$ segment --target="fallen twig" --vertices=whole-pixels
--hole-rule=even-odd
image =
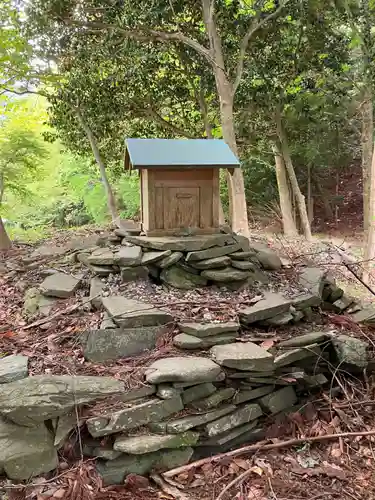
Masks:
[[[331,440],[348,437],[367,436],[375,436],[375,430],[371,431],[353,432],[330,434],[319,436],[299,438],[270,444],[260,444],[262,443],[247,446],[228,452],[205,458],[177,468],[164,472],[163,476],[168,477],[172,477],[179,474],[201,466],[211,462],[215,462],[225,458],[238,456],[246,453],[276,449],[314,442]]]
[[[246,478],[248,476],[254,471],[251,468],[246,470],[225,486],[225,487],[221,492],[216,499],[217,500],[222,500],[225,494],[233,487],[243,482]]]

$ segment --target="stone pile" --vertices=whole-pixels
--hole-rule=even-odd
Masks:
[[[107,242],[107,246],[94,248],[91,252],[86,251],[78,254],[77,259],[88,267],[96,274],[100,276],[106,276],[112,273],[120,273],[124,282],[145,278],[150,276],[155,280],[180,289],[192,289],[196,287],[212,284],[236,289],[246,284],[255,282],[268,283],[268,277],[262,270],[279,270],[282,264],[280,258],[265,246],[257,243],[251,244],[247,239],[235,234],[217,234],[213,235],[178,237],[158,237],[134,236],[126,235],[120,242],[121,236],[115,241]],[[116,230],[116,234],[125,234],[120,230]]]
[[[262,346],[262,338],[249,342],[241,331],[240,325],[234,322],[222,323],[179,323],[180,332],[174,338],[174,342],[181,350],[181,355],[157,360],[144,369],[144,386],[126,391],[121,382],[109,377],[63,376],[28,376],[28,359],[24,356],[12,355],[0,359],[0,469],[9,479],[22,480],[53,470],[58,464],[58,451],[66,442],[76,426],[86,425],[90,438],[84,438],[83,449],[85,456],[97,458],[97,468],[106,484],[122,483],[128,473],[146,474],[156,467],[166,469],[182,465],[193,459],[222,451],[264,438],[266,418],[301,407],[312,390],[331,384],[331,375],[337,366],[347,372],[360,373],[365,368],[370,369],[366,343],[355,338],[323,331],[317,331],[282,341],[268,349]],[[115,406],[115,410],[107,410],[88,418],[84,424],[78,417],[81,406],[106,398]],[[142,328],[152,331],[148,340],[140,339],[142,346],[153,344],[149,339],[169,317],[162,311],[155,311],[153,320],[145,315],[148,326]],[[133,308],[123,319],[125,325],[122,331],[125,338],[138,331],[139,314]],[[188,355],[194,341],[200,343],[201,352]],[[137,342],[134,338],[127,349],[132,350]],[[119,356],[112,350],[112,357]]]

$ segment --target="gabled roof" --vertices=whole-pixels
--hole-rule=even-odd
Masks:
[[[240,163],[227,144],[222,140],[214,139],[212,140],[202,139],[133,139],[125,139],[126,150],[125,157],[125,165],[126,169],[131,168],[135,169],[148,168],[195,168],[200,167],[235,168],[240,166]]]

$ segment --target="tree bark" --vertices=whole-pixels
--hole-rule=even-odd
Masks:
[[[98,147],[96,139],[91,129],[88,124],[85,120],[79,108],[74,108],[77,118],[82,128],[86,134],[89,141],[94,156],[99,168],[107,199],[107,204],[109,212],[113,221],[115,221],[118,217],[115,198],[110,184],[106,173],[106,169]]]
[[[227,76],[221,40],[215,21],[213,9],[214,3],[209,0],[202,0],[203,14],[204,21],[209,41],[210,51],[214,63],[212,65],[215,77],[216,86],[219,99],[220,113],[223,138],[236,156],[238,157],[238,151],[235,133],[233,107],[234,99],[234,94],[233,87]],[[248,237],[250,236],[243,174],[241,168],[235,168],[232,173],[228,172],[227,177],[229,196],[229,214],[233,231]]]
[[[286,134],[283,126],[281,114],[279,110],[277,110],[275,115],[276,121],[277,133],[280,143],[281,150],[285,165],[291,185],[292,191],[297,203],[301,224],[306,240],[311,241],[312,237],[310,225],[306,208],[305,197],[302,193],[299,187],[298,180],[295,173],[290,153]]]
[[[370,276],[371,276],[375,258],[375,142],[373,145],[373,150],[371,168],[369,175],[370,182],[369,183],[369,188],[368,217],[368,227],[366,233],[366,242],[364,254],[364,263],[363,268],[364,270],[362,278],[364,282],[368,284]]]
[[[0,217],[0,250],[3,251],[8,250],[11,248],[12,244],[10,239],[7,233],[3,222],[1,216]]]
[[[362,159],[362,171],[363,193],[363,225],[365,236],[365,240],[367,240],[366,233],[370,225],[369,217],[370,215],[369,209],[370,199],[371,169],[373,149],[373,135],[374,131],[373,114],[373,102],[371,92],[367,87],[364,93],[364,99],[362,109],[361,139]]]
[[[293,215],[292,203],[291,201],[287,176],[284,160],[281,153],[279,144],[275,140],[274,148],[275,162],[276,176],[278,188],[283,227],[285,236],[292,238],[297,237],[298,232]]]

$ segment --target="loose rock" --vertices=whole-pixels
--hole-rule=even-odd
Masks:
[[[247,342],[245,343],[235,343],[213,347],[210,351],[211,357],[220,365],[240,370],[268,371],[274,369],[274,357],[266,350],[251,342]]]
[[[181,349],[193,350],[196,349],[206,349],[216,345],[227,344],[235,341],[237,335],[234,333],[230,333],[207,337],[205,338],[200,338],[190,335],[182,333],[175,336],[173,340],[173,344],[177,347]]]
[[[239,243],[225,246],[209,248],[210,249],[199,251],[193,252],[189,252],[186,257],[186,262],[200,261],[214,258],[228,255],[235,252],[239,251],[241,247]]]
[[[102,306],[102,292],[104,288],[104,284],[101,280],[96,277],[95,277],[91,279],[90,284],[90,299],[92,306],[96,309],[100,309]]]
[[[180,397],[165,399],[167,400],[154,399],[113,413],[109,416],[94,417],[87,420],[87,426],[90,433],[93,437],[99,437],[131,429],[153,422],[157,422],[183,409],[183,405]]]
[[[193,261],[191,265],[197,269],[203,270],[208,269],[217,269],[224,268],[231,265],[231,261],[230,257],[226,256],[221,256],[223,257],[217,257],[209,259],[199,261],[195,262]]]
[[[112,266],[115,262],[114,255],[111,249],[106,247],[102,248],[95,250],[87,258],[88,263],[90,264],[102,266]]]
[[[332,343],[334,347],[339,364],[343,368],[349,366],[355,370],[363,370],[368,365],[368,355],[367,353],[368,347],[367,343],[355,338],[344,335],[340,335],[340,336],[332,338]]]
[[[80,282],[80,280],[70,275],[59,272],[49,276],[44,280],[40,286],[41,291],[44,295],[54,297],[63,298],[67,298],[73,295],[78,287]]]
[[[10,355],[0,359],[0,384],[10,383],[11,382],[26,378],[28,375],[28,357],[21,355]]]
[[[263,298],[255,304],[241,310],[239,314],[241,323],[249,324],[268,319],[282,313],[289,312],[291,301],[285,298],[281,294],[275,293],[266,293]]]
[[[10,420],[20,425],[27,426],[34,426],[46,420],[52,419],[70,412],[75,406],[94,401],[109,396],[117,395],[123,391],[123,383],[112,378],[108,377],[82,376],[50,376],[38,375],[6,384],[0,385],[0,414]]]
[[[103,298],[103,305],[110,316],[120,327],[128,328],[154,326],[161,325],[173,321],[173,317],[168,313],[149,304],[135,300],[126,298],[122,296],[112,296]]]
[[[258,404],[248,404],[238,409],[232,413],[221,418],[215,421],[206,424],[204,428],[206,433],[210,437],[215,436],[221,434],[234,428],[250,422],[259,418],[262,414],[262,410]]]
[[[141,264],[142,256],[142,250],[140,246],[123,246],[115,256],[114,263],[120,266],[137,266]]]
[[[289,386],[281,389],[263,397],[259,401],[259,403],[263,409],[267,412],[274,414],[278,413],[291,407],[297,402],[297,397],[293,387]]]
[[[200,275],[209,280],[221,283],[233,282],[242,281],[246,281],[250,276],[248,272],[239,270],[231,267],[227,267],[227,268],[215,270],[205,270]]]
[[[202,338],[233,332],[238,332],[240,325],[235,322],[228,322],[224,323],[181,323],[178,325],[181,331],[184,333],[192,335],[196,337]]]
[[[84,355],[86,359],[95,363],[99,363],[124,357],[135,356],[145,351],[155,348],[157,340],[163,332],[160,327],[145,327],[141,328],[116,329],[95,330],[91,330],[82,335],[81,339],[83,346]]]
[[[208,359],[200,357],[176,357],[172,358],[166,358],[158,360],[153,363],[146,369],[145,373],[147,382],[151,383],[176,382],[188,382],[192,385],[204,382],[211,382],[215,380],[221,372],[220,366]]]
[[[173,448],[173,449],[196,445],[199,438],[199,433],[187,431],[187,432],[179,434],[163,435],[146,435],[133,437],[121,436],[117,438],[114,444],[114,449],[121,452],[133,455],[140,455],[156,451],[167,448]]]
[[[176,265],[163,270],[160,276],[160,279],[171,286],[176,288],[189,290],[198,287],[207,285],[207,280],[203,277],[199,275],[195,275],[188,272]]]
[[[172,254],[171,250],[166,250],[164,251],[152,251],[144,253],[142,257],[141,264],[143,266],[149,265],[157,262],[168,256]]]
[[[183,256],[183,252],[174,252],[170,255],[165,257],[161,260],[156,263],[157,266],[162,269],[165,269],[172,266],[181,260]]]

